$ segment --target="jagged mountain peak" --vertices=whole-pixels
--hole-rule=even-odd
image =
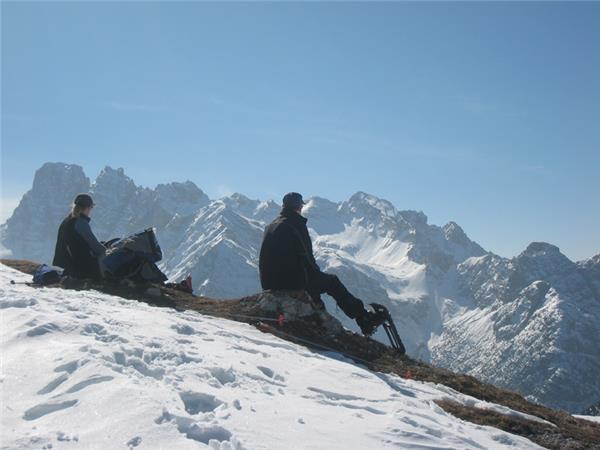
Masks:
[[[381,214],[388,217],[395,217],[397,214],[397,210],[392,203],[386,200],[364,192],[358,191],[349,198],[344,204],[351,212],[366,212],[372,214],[376,211]]]
[[[543,242],[531,242],[528,246],[518,257],[528,257],[551,256],[564,256],[560,251],[559,247],[549,243]]]
[[[311,209],[316,208],[334,209],[338,209],[340,204],[319,196],[313,196],[305,200],[306,204],[303,210],[303,213]]]
[[[203,192],[195,183],[189,180],[187,180],[182,182],[176,181],[171,182],[167,183],[161,183],[156,186],[155,190],[170,189],[179,189],[186,190],[199,193]]]
[[[344,221],[340,214],[341,204],[329,200],[321,197],[315,196],[306,200],[306,204],[302,212],[304,216],[308,218],[308,226],[320,234],[324,235],[338,233],[344,229]]]
[[[458,244],[465,245],[471,242],[464,231],[456,222],[451,221],[442,227],[444,234],[447,239]]]
[[[107,165],[101,170],[99,176],[110,175],[114,175],[122,177],[126,177],[124,168],[120,167],[115,169],[111,166]]]
[[[577,265],[566,256],[562,254],[557,246],[544,242],[533,242],[520,254],[512,260],[515,267],[520,275],[518,279],[522,278],[530,282],[534,279],[553,280],[558,283],[562,280],[562,285],[568,278],[578,278],[577,269]]]
[[[184,182],[173,182],[165,184],[158,184],[154,191],[157,203],[168,213],[187,216],[192,215],[199,209],[209,204],[211,199],[194,183],[190,181]]]
[[[76,185],[89,185],[89,180],[85,175],[83,168],[79,165],[62,163],[63,162],[48,162],[36,171],[33,182],[32,191],[36,191],[41,194],[43,191],[47,190],[50,184],[62,183],[72,183]]]
[[[411,227],[417,229],[424,228],[428,226],[428,218],[422,211],[408,210],[403,210],[398,213],[399,218]]]
[[[216,201],[242,216],[247,218],[264,222],[271,220],[276,216],[280,208],[274,201],[263,201],[255,199],[252,199],[240,193],[235,193],[229,196],[220,198]]]
[[[102,189],[120,189],[125,188],[130,191],[135,189],[137,187],[132,179],[126,175],[123,168],[119,168],[115,169],[109,166],[105,166],[98,175],[92,187],[93,192]]]
[[[23,197],[12,215],[2,227],[2,244],[11,251],[13,255],[28,255],[31,259],[47,260],[50,253],[53,249],[56,236],[56,228],[47,224],[59,224],[67,214],[74,198],[77,194],[90,191],[90,180],[86,176],[81,166],[59,162],[51,162],[43,165],[35,174],[32,187]]]
[[[229,206],[240,210],[247,211],[252,211],[261,203],[260,200],[252,199],[240,193],[236,192],[228,196],[223,197],[217,200]]]
[[[257,200],[251,199],[243,194],[238,192],[235,192],[229,196],[228,197],[241,203],[250,202],[255,202],[259,200]]]
[[[158,184],[155,189],[156,195],[167,197],[174,200],[182,200],[195,201],[204,200],[207,204],[209,200],[208,196],[194,183],[190,181],[183,182],[172,182],[164,184]]]

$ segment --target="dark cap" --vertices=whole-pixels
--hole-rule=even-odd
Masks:
[[[75,198],[73,202],[76,205],[84,208],[93,207],[94,203],[92,198],[89,194],[81,193],[83,194],[78,194]]]
[[[303,200],[302,195],[296,192],[291,192],[286,194],[283,198],[283,206],[286,208],[296,209],[305,204]]]

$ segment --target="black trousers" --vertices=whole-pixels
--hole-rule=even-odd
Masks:
[[[314,301],[319,305],[325,307],[321,298],[321,294],[325,293],[333,297],[337,304],[347,316],[353,319],[360,317],[364,314],[365,309],[362,301],[351,294],[336,275],[319,271],[310,278],[307,290]]]

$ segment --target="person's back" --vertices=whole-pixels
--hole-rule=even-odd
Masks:
[[[94,236],[89,225],[89,214],[94,205],[90,196],[86,194],[80,194],[75,199],[72,211],[63,221],[59,227],[53,264],[65,269],[65,274],[76,278],[99,278],[101,274],[99,260],[105,253],[105,248]]]
[[[363,302],[349,292],[336,275],[323,272],[316,263],[313,253],[312,244],[306,223],[307,219],[300,214],[305,203],[300,194],[292,192],[284,196],[282,212],[265,230],[259,258],[259,269],[262,288],[266,290],[306,290],[317,305],[324,307],[321,297],[321,293],[326,293],[333,297],[337,304],[347,316],[356,320],[364,334],[371,334],[378,324],[378,319],[373,312],[365,310]]]
[[[271,224],[266,227],[260,252],[259,263],[260,280],[263,289],[280,290],[286,289],[295,290],[307,289],[311,271],[319,270],[312,256],[311,244],[307,231],[305,237],[302,228],[306,229],[305,219],[294,211],[288,211],[284,209],[279,216]]]

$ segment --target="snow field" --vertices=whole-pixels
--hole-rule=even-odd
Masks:
[[[447,398],[481,407],[497,408],[444,387],[372,372],[336,354],[317,353],[259,331],[248,325],[188,312],[163,309],[93,291],[74,291],[11,285],[9,280],[28,281],[30,277],[0,265],[1,367],[1,447],[13,449],[175,449],[371,449],[388,448],[421,449],[528,449],[541,448],[525,439],[491,428],[464,422],[444,412],[432,400]],[[506,409],[508,414],[520,414]]]

